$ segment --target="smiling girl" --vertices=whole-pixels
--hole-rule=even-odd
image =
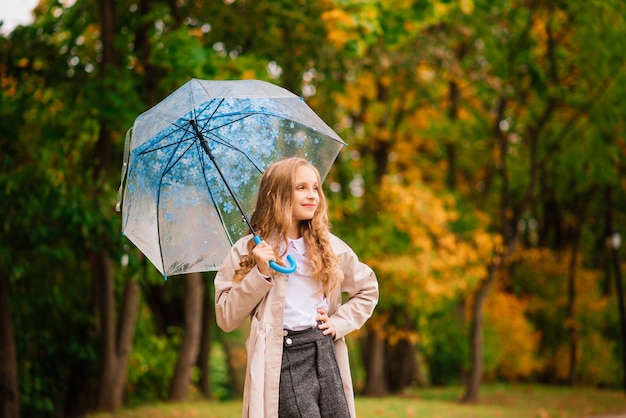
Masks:
[[[255,208],[250,223],[258,235],[267,238],[256,246],[252,235],[245,236],[234,244],[215,278],[216,322],[227,333],[237,328],[250,318],[250,333],[245,346],[248,354],[242,417],[318,417],[339,418],[356,416],[353,391],[345,336],[361,327],[372,314],[378,299],[378,285],[374,272],[361,262],[350,247],[330,232],[326,203],[318,170],[304,159],[294,157],[275,163],[266,170],[262,178]],[[299,265],[291,274],[278,273],[269,266],[271,261],[284,265],[283,258],[289,254]]]

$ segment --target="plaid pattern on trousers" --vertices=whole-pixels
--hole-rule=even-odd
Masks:
[[[344,391],[339,369],[336,361],[333,341],[331,335],[323,335],[322,331],[316,327],[301,331],[284,331],[283,348],[279,394],[279,418],[337,418],[350,417],[349,410]]]

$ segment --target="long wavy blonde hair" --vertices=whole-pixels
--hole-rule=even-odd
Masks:
[[[306,256],[310,264],[310,273],[314,280],[320,283],[323,291],[328,294],[339,284],[341,277],[337,270],[337,258],[331,247],[329,234],[330,230],[330,224],[327,213],[327,202],[321,186],[321,178],[317,169],[303,158],[293,157],[275,162],[265,171],[262,177],[254,210],[250,220],[252,226],[257,234],[273,245],[277,260],[281,259],[286,255],[288,244],[288,238],[287,233],[293,221],[292,210],[294,202],[295,180],[297,169],[303,166],[311,167],[314,171],[319,185],[319,202],[312,220],[300,221],[299,231],[304,240],[307,250]],[[251,253],[242,259],[240,266],[235,273],[235,281],[241,281],[256,264]],[[248,245],[250,252],[255,244],[252,238]],[[282,246],[283,252],[279,253]]]

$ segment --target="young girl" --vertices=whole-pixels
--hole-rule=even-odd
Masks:
[[[339,418],[356,416],[347,347],[344,336],[360,328],[371,315],[378,300],[378,285],[374,272],[359,260],[349,246],[329,232],[326,200],[322,190],[319,172],[304,159],[294,157],[277,162],[268,168],[263,175],[251,224],[257,234],[266,239],[255,246],[252,234],[242,238],[233,246],[215,278],[216,320],[221,329],[228,332],[237,328],[250,318],[250,333],[245,345],[248,354],[242,417],[318,417]],[[289,274],[281,274],[269,267],[270,260],[281,265],[288,254],[299,264],[297,270]],[[342,292],[346,299],[342,304]]]

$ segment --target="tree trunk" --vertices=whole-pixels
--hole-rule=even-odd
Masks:
[[[17,368],[17,359],[15,343],[15,337],[9,298],[9,278],[4,270],[0,270],[0,417],[5,418],[19,418],[20,412],[20,403]]]
[[[577,296],[576,279],[581,236],[587,209],[587,205],[591,198],[594,191],[593,186],[588,192],[578,198],[575,207],[575,216],[576,222],[569,232],[572,237],[567,241],[571,241],[571,248],[570,259],[568,269],[568,294],[566,323],[566,327],[568,331],[569,345],[569,360],[568,379],[571,386],[575,386],[577,382],[578,356],[578,322],[576,316],[576,302]]]
[[[624,289],[621,271],[618,248],[612,248],[611,251],[613,265],[615,274],[616,286],[616,291],[618,299],[618,305],[619,313],[622,344],[622,364],[623,388],[626,393],[626,308],[624,298]]]
[[[388,394],[388,388],[386,383],[385,362],[385,340],[375,332],[370,331],[365,339],[367,345],[365,358],[366,378],[366,383],[364,391],[365,396],[380,397]]]
[[[204,284],[200,273],[190,273],[185,276],[185,290],[184,303],[185,313],[184,324],[184,335],[181,349],[175,371],[170,386],[169,401],[182,401],[186,399],[191,382],[191,377],[193,369],[197,362],[201,331],[203,311],[202,307],[203,303]]]
[[[96,291],[97,307],[99,311],[102,343],[101,371],[97,404],[98,409],[112,411],[119,409],[122,404],[127,371],[127,365],[132,343],[139,300],[139,284],[128,280],[125,285],[124,296],[119,322],[116,327],[116,314],[114,268],[107,251],[101,250],[91,255],[90,260],[91,264],[93,285]],[[98,5],[101,27],[100,35],[102,44],[102,63],[99,69],[99,75],[103,80],[107,78],[109,68],[120,66],[115,47],[115,0],[99,0]],[[113,141],[107,120],[99,120],[100,130],[94,153],[94,197],[103,189],[103,185],[112,169]]]
[[[578,222],[571,245],[571,251],[568,269],[568,294],[566,320],[566,327],[568,331],[569,345],[569,356],[568,379],[571,386],[577,385],[577,369],[578,365],[577,361],[578,343],[578,329],[575,310],[577,294],[576,285],[577,260],[578,254],[582,222]]]
[[[122,405],[125,385],[127,379],[128,363],[130,357],[134,335],[136,321],[138,313],[140,292],[140,287],[138,283],[130,280],[126,280],[123,302],[118,325],[118,335],[116,343],[117,366],[116,383],[114,394],[114,398],[117,405]]]
[[[99,285],[98,292],[98,305],[99,309],[102,340],[102,364],[99,384],[98,405],[98,410],[114,411],[122,407],[125,382],[126,382],[128,361],[131,351],[135,325],[138,309],[140,289],[138,283],[131,281],[126,282],[122,307],[119,319],[119,325],[116,327],[116,315],[114,281],[112,263],[105,251],[92,255],[92,275]]]
[[[415,386],[418,381],[418,373],[417,352],[416,345],[408,339],[401,339],[396,343],[392,344],[386,342],[385,352],[386,374],[387,388],[390,393],[398,393],[408,387]],[[391,317],[396,318],[395,325],[401,330],[408,333],[416,332],[415,322],[405,312],[402,319],[400,313],[396,313]]]
[[[121,405],[113,401],[113,389],[115,385],[115,376],[117,365],[115,358],[115,306],[114,281],[111,263],[106,254],[100,252],[92,256],[92,277],[96,282],[98,287],[97,294],[97,305],[99,310],[102,341],[102,359],[101,372],[99,385],[98,410],[116,411]]]
[[[388,390],[392,393],[400,393],[403,389],[416,385],[418,373],[417,369],[416,346],[408,340],[404,339],[399,341],[393,346],[387,344],[386,348],[387,354],[386,362],[387,366],[386,380]]]
[[[613,230],[612,205],[612,191],[610,186],[605,190],[606,202],[606,229],[605,234],[606,244],[609,249],[611,257],[611,263],[615,272],[616,292],[618,300],[618,304],[622,345],[622,365],[623,389],[626,393],[626,304],[624,300],[624,292],[619,253],[619,249],[621,242],[621,237]]]
[[[200,350],[198,357],[198,365],[200,372],[199,383],[200,391],[206,399],[211,399],[210,374],[209,362],[211,349],[211,327],[214,315],[213,310],[214,303],[213,299],[213,295],[210,290],[212,286],[206,286],[204,292],[203,311],[201,335]]]
[[[474,296],[471,307],[472,311],[472,319],[470,334],[470,347],[471,363],[465,386],[465,391],[461,399],[462,403],[477,403],[482,379],[484,362],[483,353],[484,349],[483,332],[484,325],[483,320],[483,305],[492,284],[495,278],[497,267],[493,264],[488,267],[487,276],[480,284]]]
[[[460,402],[467,403],[476,403],[478,400],[480,388],[482,382],[484,362],[483,353],[484,349],[483,332],[484,325],[483,320],[483,305],[491,286],[495,279],[498,266],[503,262],[501,254],[496,254],[493,261],[487,266],[487,276],[480,283],[471,302],[470,331],[470,368],[466,376],[464,392]],[[501,235],[506,243],[514,233],[512,229],[508,214],[512,206],[511,201],[507,159],[508,149],[508,142],[499,127],[497,122],[493,125],[494,136],[497,140],[499,151],[499,173],[502,185],[500,208]],[[508,103],[504,97],[499,99],[497,109],[497,117],[493,120],[498,121],[502,120]]]
[[[539,134],[554,109],[553,105],[548,105],[535,125],[527,130],[530,151],[529,180],[523,198],[518,205],[513,205],[507,159],[509,147],[508,138],[500,128],[499,123],[503,119],[506,112],[508,102],[505,97],[500,97],[497,108],[492,129],[497,142],[498,154],[498,171],[501,182],[500,223],[500,232],[503,242],[501,249],[497,251],[487,268],[487,276],[479,285],[472,302],[472,308],[470,336],[470,369],[465,382],[465,390],[460,402],[467,403],[476,403],[478,400],[484,365],[483,352],[483,305],[492,284],[495,280],[498,269],[504,264],[506,259],[515,249],[519,239],[517,229],[518,222],[533,200],[539,170],[538,159],[538,150]]]
[[[180,297],[167,297],[166,294],[167,287],[162,284],[147,284],[142,287],[144,296],[147,303],[150,308],[155,325],[157,335],[163,336],[167,334],[167,330],[171,327],[184,327],[184,308]]]
[[[455,191],[456,185],[457,156],[455,143],[446,141],[444,145],[446,152],[446,156],[448,164],[448,170],[446,176],[446,185],[451,191]],[[460,93],[458,85],[456,81],[449,81],[449,91],[448,95],[450,104],[448,111],[449,120],[454,123],[458,119],[459,99]],[[458,58],[462,60],[462,57]]]
[[[570,386],[575,386],[577,382],[576,372],[577,368],[578,337],[575,313],[576,298],[577,294],[576,287],[576,271],[577,243],[573,243],[568,271],[568,295],[566,321],[566,327],[568,331],[569,345],[569,357],[568,378]]]

